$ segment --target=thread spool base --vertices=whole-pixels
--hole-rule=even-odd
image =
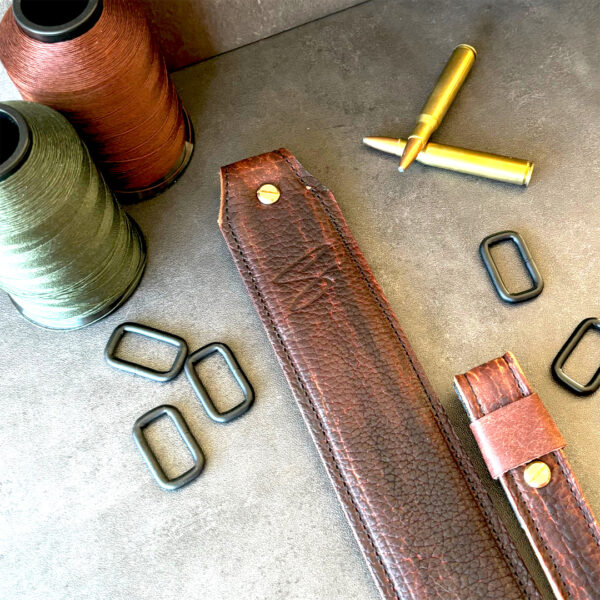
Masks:
[[[9,293],[8,296],[11,301],[20,314],[31,323],[43,329],[56,330],[75,330],[83,328],[96,322],[104,318],[119,308],[126,302],[136,289],[140,282],[144,272],[147,260],[147,250],[145,238],[141,230],[135,220],[130,217],[128,217],[140,239],[141,253],[141,259],[135,276],[127,288],[118,300],[98,313],[82,318],[72,318],[59,323],[52,321],[47,321],[41,320],[35,316],[28,313]]]
[[[193,154],[195,142],[195,135],[192,123],[186,110],[183,109],[185,128],[185,140],[183,150],[176,164],[165,177],[148,187],[140,190],[126,191],[113,190],[118,200],[123,204],[132,204],[155,197],[164,191],[176,182],[183,174],[190,162]]]

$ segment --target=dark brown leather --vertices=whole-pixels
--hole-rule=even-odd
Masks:
[[[551,480],[547,486],[539,489],[529,487],[524,480],[524,466],[519,466],[499,478],[518,517],[530,540],[557,597],[561,600],[600,600],[600,531],[562,449],[556,450],[539,458],[551,468]],[[472,421],[476,420],[524,397],[530,396],[532,391],[516,359],[510,352],[501,357],[491,361],[455,378],[455,387]]]
[[[566,444],[556,425],[537,394],[532,394],[505,405],[472,422],[471,429],[492,477],[497,479],[506,472],[556,450],[563,448]]]
[[[405,600],[505,600],[540,597],[459,442],[445,414],[345,222],[333,195],[303,168],[287,150],[280,150],[238,162],[222,169],[221,229],[275,350],[366,559],[384,598]],[[278,203],[262,206],[255,192],[264,183],[274,184],[282,192]]]

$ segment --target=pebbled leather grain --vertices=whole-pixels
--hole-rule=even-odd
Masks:
[[[284,148],[221,168],[222,196],[219,225],[277,355],[363,553],[384,598],[400,600],[510,600],[541,597],[508,536],[407,341],[348,228],[332,194],[300,165]],[[264,183],[274,184],[282,192],[278,203],[261,205],[255,191]]]
[[[523,474],[525,467],[520,466],[509,471],[499,478],[516,514],[532,545],[557,598],[561,600],[600,600],[600,530],[563,451],[561,449],[537,457],[551,468],[551,481],[547,486],[539,489],[529,487],[525,482]],[[532,395],[532,390],[519,364],[511,352],[455,377],[455,388],[471,420],[474,421]]]

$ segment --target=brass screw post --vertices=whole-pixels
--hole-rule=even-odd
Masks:
[[[551,471],[548,465],[541,461],[534,461],[526,466],[524,473],[525,482],[531,487],[539,489],[545,487],[551,481]]]
[[[279,189],[275,186],[271,184],[263,184],[257,191],[257,196],[259,200],[262,204],[269,205],[277,202],[280,197],[280,193]]]

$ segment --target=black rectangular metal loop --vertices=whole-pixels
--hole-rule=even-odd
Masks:
[[[543,279],[525,242],[521,235],[517,232],[513,231],[503,231],[486,237],[480,244],[480,254],[494,286],[498,294],[505,302],[514,303],[522,302],[536,297],[542,292],[544,285]],[[516,245],[520,255],[533,282],[533,286],[526,290],[512,294],[505,285],[497,266],[491,254],[491,247],[505,240],[511,240]]]
[[[137,419],[133,428],[133,438],[139,450],[151,473],[159,486],[166,490],[176,490],[196,479],[204,469],[205,459],[203,452],[190,430],[183,416],[177,408],[171,405],[161,405],[149,411]],[[156,456],[150,447],[144,434],[143,429],[164,415],[168,416],[172,421],[182,439],[186,445],[194,461],[192,468],[175,478],[169,479],[164,472]]]
[[[187,342],[178,336],[147,326],[135,323],[128,322],[120,325],[113,331],[105,349],[105,360],[112,367],[159,382],[166,382],[172,380],[181,372],[188,354]],[[177,350],[177,354],[170,369],[166,371],[160,371],[116,357],[115,353],[119,343],[126,332],[138,334],[174,346]]]
[[[254,400],[254,392],[252,387],[229,347],[221,343],[214,343],[203,347],[191,354],[185,362],[185,372],[193,389],[209,418],[218,423],[227,423],[239,417],[248,411]],[[219,353],[225,361],[231,373],[242,391],[244,398],[238,405],[221,413],[216,407],[207,391],[200,380],[195,370],[194,365],[215,353]]]
[[[579,395],[588,395],[596,391],[600,388],[600,366],[597,370],[594,375],[587,384],[581,384],[565,373],[564,368],[566,362],[586,333],[589,329],[593,328],[600,331],[600,319],[594,318],[586,318],[579,324],[565,343],[555,358],[552,364],[552,371],[553,375],[557,381]]]

